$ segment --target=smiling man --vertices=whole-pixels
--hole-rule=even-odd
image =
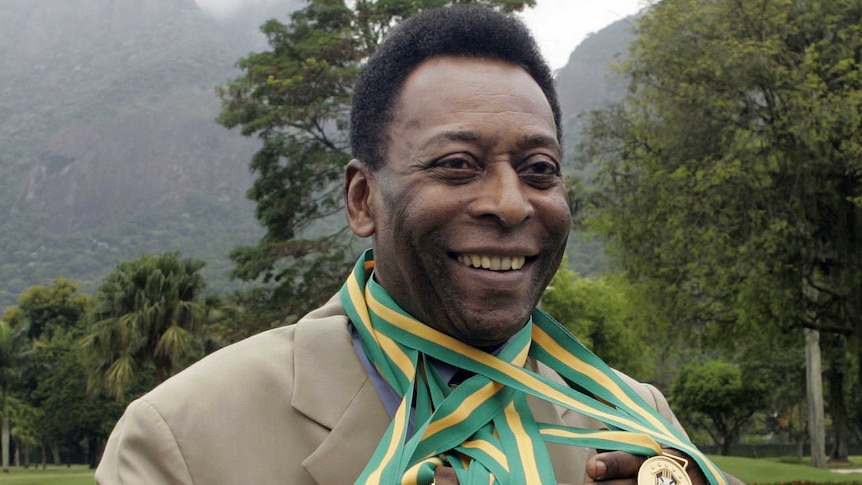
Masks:
[[[560,263],[571,223],[561,161],[560,111],[550,71],[521,22],[482,8],[452,7],[421,13],[397,27],[363,68],[355,90],[351,122],[352,161],[346,167],[345,192],[348,224],[357,235],[372,238],[373,248],[360,257],[339,294],[292,326],[272,330],[214,353],[131,404],[113,432],[95,479],[101,484],[350,484],[579,484],[591,482],[652,485],[671,479],[680,484],[727,484],[729,479],[690,443],[659,392],[610,369],[536,306]]]

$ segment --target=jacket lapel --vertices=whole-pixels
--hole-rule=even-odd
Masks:
[[[330,431],[313,453],[303,461],[303,466],[319,485],[342,485],[353,482],[366,465],[390,422],[390,418],[364,368],[355,353],[343,310],[336,297],[308,318],[297,324],[295,339],[295,376],[292,406],[299,412]]]
[[[546,442],[547,447],[557,480],[563,483],[585,483],[589,481],[586,472],[586,463],[588,459],[596,451],[589,449]],[[536,421],[553,424],[570,426],[587,429],[598,429],[605,428],[603,424],[591,418],[555,405],[551,403],[528,395],[527,400]],[[561,384],[566,384],[555,371],[531,358],[527,363],[527,368]]]

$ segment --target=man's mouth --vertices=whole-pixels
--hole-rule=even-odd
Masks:
[[[480,269],[486,269],[494,271],[499,271],[520,270],[524,265],[526,260],[526,256],[500,256],[490,255],[468,254],[458,255],[458,261],[467,266]]]

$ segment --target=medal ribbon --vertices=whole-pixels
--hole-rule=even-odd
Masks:
[[[374,263],[372,250],[368,250],[358,261],[340,292],[341,301],[361,340],[365,353],[383,379],[403,398],[372,457],[355,484],[429,485],[433,481],[435,467],[445,464],[454,468],[460,484],[473,485],[557,484],[545,442],[600,449],[613,449],[646,456],[661,455],[661,443],[688,454],[700,467],[711,485],[727,485],[727,477],[680,432],[663,418],[600,359],[542,310],[536,309],[523,329],[513,336],[496,356],[475,348],[420,323],[398,306],[371,277]],[[536,422],[526,402],[529,394],[605,423],[610,431],[591,430]],[[475,374],[452,390],[432,364],[432,358]],[[568,387],[524,368],[528,356],[546,364],[567,382]],[[417,429],[409,436],[411,418]]]

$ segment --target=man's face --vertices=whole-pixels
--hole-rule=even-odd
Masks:
[[[376,279],[404,309],[429,326],[477,347],[502,343],[522,328],[561,261],[570,227],[570,212],[561,170],[561,155],[551,108],[539,86],[524,69],[504,62],[471,58],[437,57],[420,64],[406,80],[387,131],[386,164],[374,173],[366,171],[368,232],[373,234]]]

